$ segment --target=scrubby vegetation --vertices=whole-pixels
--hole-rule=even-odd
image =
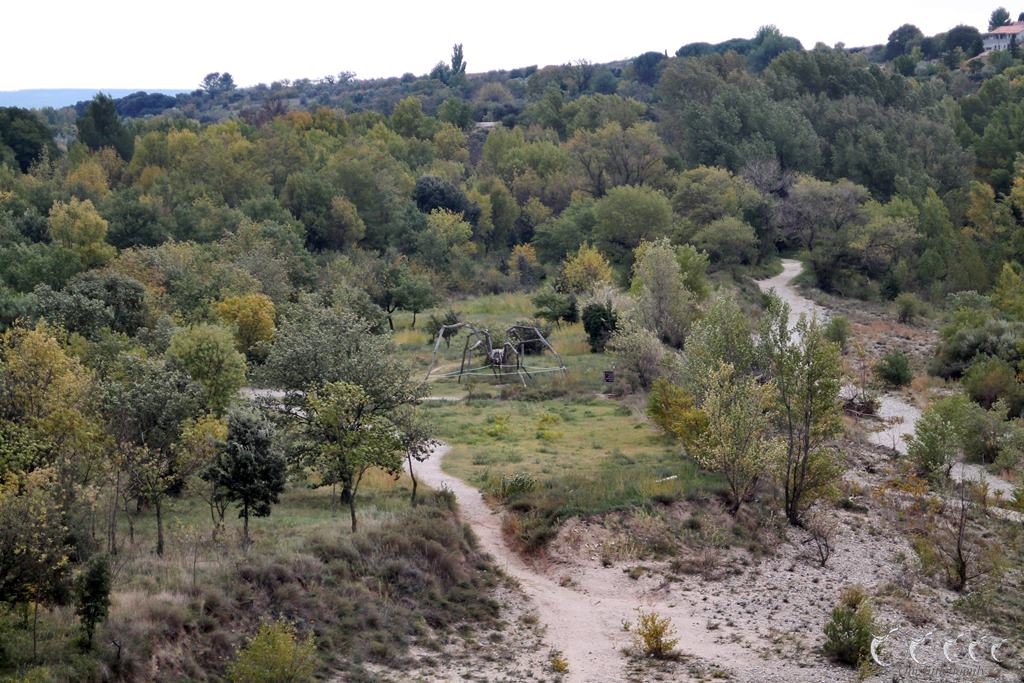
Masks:
[[[453,447],[445,467],[503,508],[505,535],[527,557],[544,556],[570,519],[603,521],[635,533],[641,552],[600,551],[602,563],[653,556],[670,563],[669,575],[721,579],[727,552],[769,553],[767,536],[806,535],[823,573],[838,547],[834,500],[851,515],[894,497],[919,513],[908,529],[924,577],[974,601],[999,576],[1013,582],[1018,539],[980,512],[1021,508],[1024,419],[1024,140],[1014,124],[1024,106],[1023,63],[1015,50],[981,54],[980,33],[964,25],[930,38],[906,24],[876,48],[804,47],[772,26],[720,45],[696,44],[604,65],[586,63],[471,74],[460,44],[427,75],[361,82],[349,74],[239,89],[229,74],[212,72],[193,94],[96,99],[62,111],[0,111],[0,675],[35,680],[254,680],[268,672],[372,680],[384,669],[408,669],[413,651],[441,652],[452,638],[470,639],[505,627],[495,593],[503,580],[458,519],[449,493],[417,491],[416,471],[440,437]],[[901,454],[881,464],[847,438],[840,397],[845,374],[860,374],[855,417],[868,419],[879,405],[866,391],[872,367],[880,384],[928,404]],[[762,296],[751,279],[778,272],[780,255],[805,261],[804,283],[829,295],[860,300],[849,317],[798,317],[778,296]],[[531,340],[515,350],[527,369],[458,376],[464,355],[476,371],[492,360],[448,324],[488,326],[502,350],[502,331],[519,322],[543,329],[567,368]],[[826,626],[825,652],[847,665],[861,664],[872,615],[866,593],[849,591]],[[663,658],[675,646],[666,620],[646,612],[638,625],[645,654]],[[999,496],[972,490],[957,473],[961,458],[1002,476]],[[857,475],[878,484],[874,498],[851,493],[845,467],[872,458]],[[925,352],[906,341],[937,326],[939,343],[924,378]],[[866,351],[859,337],[882,326],[893,344]],[[554,651],[545,666],[562,674],[571,663]],[[1020,625],[1011,600],[998,623]],[[437,348],[437,374],[422,380]]]
[[[371,662],[401,668],[411,644],[437,648],[466,623],[484,631],[499,627],[498,605],[486,595],[502,579],[480,554],[443,499],[431,496],[412,513],[406,509],[404,487],[389,489],[384,480],[375,485],[377,506],[358,535],[338,535],[341,520],[332,513],[328,490],[288,493],[274,514],[281,518],[258,535],[247,554],[240,551],[233,535],[213,541],[202,527],[208,516],[199,498],[175,504],[175,514],[183,523],[169,537],[164,561],[156,561],[146,552],[153,529],[151,515],[137,521],[137,544],[123,547],[116,560],[118,575],[109,616],[99,628],[90,656],[73,654],[77,648],[67,634],[75,630],[71,607],[59,607],[39,616],[37,656],[32,656],[32,630],[21,627],[20,618],[5,619],[2,633],[4,670],[63,680],[100,680],[107,676],[131,680],[204,679],[228,675],[234,680],[257,680],[245,672],[283,666],[276,658],[300,654],[282,641],[284,633],[265,634],[266,623],[256,632],[261,618],[287,619],[303,659],[288,671],[348,671],[352,680],[372,680],[363,667]],[[247,634],[255,634],[256,649],[248,642]],[[242,652],[233,664],[235,648]]]
[[[638,610],[636,624],[630,625],[630,630],[633,634],[637,642],[637,647],[644,656],[658,658],[670,658],[676,654],[675,649],[679,642],[678,638],[673,638],[675,631],[669,618],[660,616],[655,613]]]
[[[875,626],[873,613],[869,598],[862,586],[855,585],[844,588],[837,605],[833,610],[829,621],[825,627],[825,642],[824,649],[827,654],[842,663],[854,667],[869,662],[871,640],[875,633]]]
[[[881,358],[875,366],[874,370],[877,377],[886,384],[893,387],[902,387],[910,384],[913,374],[908,357],[900,351],[895,351],[887,354]]]

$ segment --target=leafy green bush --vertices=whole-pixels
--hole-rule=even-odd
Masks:
[[[825,653],[837,661],[856,668],[870,656],[870,646],[874,628],[874,616],[865,589],[858,584],[846,588],[842,591],[839,602],[832,612],[829,620],[825,626],[826,641],[824,647]]]
[[[579,321],[579,313],[576,296],[571,294],[556,291],[552,288],[548,288],[541,291],[531,299],[535,309],[534,316],[553,324],[557,324],[563,321],[571,324]]]
[[[908,385],[913,378],[913,374],[908,357],[901,351],[894,351],[885,355],[874,367],[874,372],[879,379],[892,386],[899,387]]]
[[[680,440],[685,446],[690,447],[699,439],[707,427],[708,419],[706,414],[698,407],[694,398],[682,388],[673,384],[664,378],[659,378],[654,383],[648,395],[647,413],[654,423],[667,433]]]
[[[588,341],[591,351],[595,353],[603,352],[606,344],[611,335],[615,332],[617,324],[617,316],[611,303],[607,302],[603,304],[597,303],[590,303],[582,310],[582,318],[584,329],[588,336]]]
[[[988,318],[982,321],[961,321],[948,326],[942,330],[942,340],[937,349],[929,371],[943,377],[958,377],[965,372],[979,356],[986,356],[1000,358],[1012,365],[1024,360],[1024,323],[992,318]]]
[[[297,638],[294,626],[285,621],[262,623],[257,633],[239,653],[236,659],[228,668],[229,679],[234,683],[302,683],[313,680],[316,667],[315,651],[316,647],[312,634],[301,640]]]
[[[911,323],[917,318],[921,317],[925,314],[927,309],[925,304],[916,294],[905,292],[898,295],[895,300],[895,304],[898,320],[902,323]]]
[[[637,328],[632,330],[618,330],[609,340],[608,349],[616,360],[616,384],[614,388],[618,393],[631,393],[640,389],[649,390],[662,371],[661,364],[666,352],[661,342],[653,332],[643,328]]]
[[[74,590],[77,614],[83,629],[83,644],[86,649],[91,649],[96,626],[107,618],[110,602],[111,580],[109,562],[106,556],[97,555],[90,559],[81,574],[77,577]]]
[[[1001,358],[989,357],[979,359],[973,363],[963,377],[963,385],[970,398],[986,408],[991,408],[1000,400],[1004,400],[1011,415],[1020,415],[1024,409],[1024,385],[1018,382],[1015,369],[1011,364]]]
[[[839,315],[835,315],[830,318],[824,329],[825,337],[830,341],[837,344],[841,350],[845,351],[852,333],[852,329],[849,320],[845,316]]]
[[[962,430],[958,429],[958,424],[948,418],[934,405],[925,410],[915,426],[915,431],[908,443],[908,454],[919,474],[934,480],[944,480],[948,478],[953,464],[962,445]]]

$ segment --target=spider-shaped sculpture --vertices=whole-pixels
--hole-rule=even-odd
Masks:
[[[441,342],[450,338],[462,330],[468,330],[459,370],[445,376],[457,376],[459,383],[464,374],[470,374],[489,369],[492,375],[500,380],[507,374],[516,374],[525,386],[525,377],[532,377],[527,367],[523,362],[527,345],[539,344],[541,348],[549,349],[558,361],[558,368],[534,368],[535,371],[559,371],[564,373],[565,367],[560,356],[546,339],[538,327],[529,325],[513,325],[505,329],[505,341],[499,346],[495,347],[490,330],[465,322],[443,326],[439,329],[435,344],[432,361],[425,378],[430,377],[437,363],[437,355]],[[467,359],[476,353],[484,355],[486,365],[478,368],[467,367]]]

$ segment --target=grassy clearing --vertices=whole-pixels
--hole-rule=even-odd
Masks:
[[[473,632],[478,638],[500,631],[499,605],[489,597],[502,578],[475,548],[475,540],[452,512],[450,498],[426,492],[423,505],[410,510],[408,481],[372,475],[362,500],[360,533],[351,535],[345,514],[332,510],[330,489],[289,489],[269,518],[252,520],[255,545],[244,553],[239,545],[239,522],[229,515],[229,529],[218,541],[211,540],[209,514],[202,500],[190,497],[171,502],[168,547],[164,558],[154,556],[155,522],[150,514],[136,516],[134,543],[127,543],[127,525],[120,530],[126,543],[114,561],[114,583],[110,619],[97,631],[95,652],[80,654],[74,643],[78,622],[69,606],[40,614],[39,660],[31,661],[31,629],[25,628],[18,614],[4,613],[0,623],[0,680],[65,681],[135,680],[219,680],[235,652],[256,629],[261,619],[284,618],[316,638],[322,674],[344,672],[348,681],[376,681],[366,667],[371,664],[399,669],[407,663],[411,645],[440,651],[448,640]]]
[[[648,507],[701,496],[719,489],[721,484],[701,471],[650,424],[634,415],[628,408],[607,399],[592,398],[555,401],[476,401],[460,404],[432,404],[429,409],[440,425],[441,435],[453,448],[445,460],[445,469],[504,502],[513,514],[509,529],[527,551],[537,551],[556,534],[559,526],[568,517],[596,515],[612,511]]]

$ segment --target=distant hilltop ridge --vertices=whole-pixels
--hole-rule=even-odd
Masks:
[[[72,106],[79,102],[92,99],[97,93],[102,92],[107,94],[114,98],[119,98],[138,92],[157,93],[169,95],[175,95],[189,91],[185,89],[160,89],[144,88],[122,89],[100,88],[57,88],[55,89],[30,89],[7,91],[0,91],[0,107],[7,107],[38,108],[51,107],[58,108]]]

